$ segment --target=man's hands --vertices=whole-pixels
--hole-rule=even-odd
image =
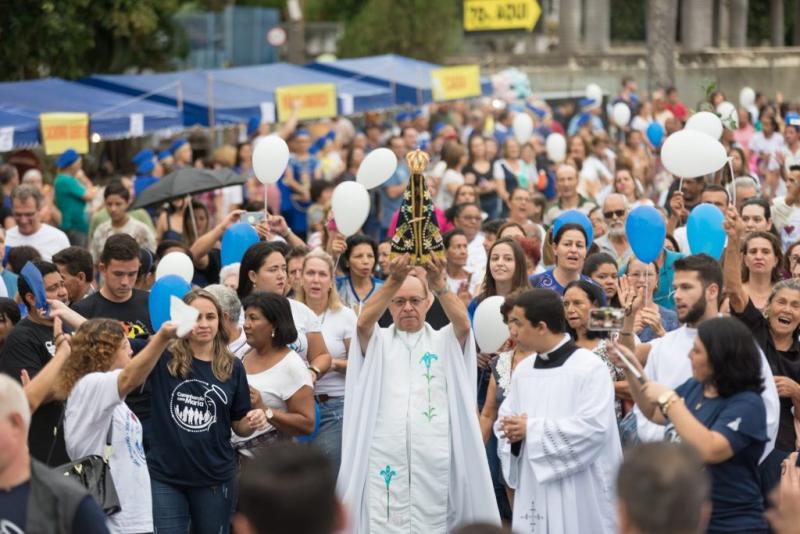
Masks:
[[[447,262],[443,259],[438,257],[434,254],[431,254],[431,259],[424,264],[424,266],[427,276],[428,285],[431,290],[435,292],[439,292],[445,288],[447,284],[445,267]]]
[[[502,433],[502,437],[506,439],[511,443],[515,443],[525,439],[527,431],[527,414],[524,413],[517,416],[508,416],[501,419],[500,424],[500,429]]]
[[[402,284],[405,279],[414,267],[411,263],[411,258],[409,254],[403,254],[390,261],[389,268],[389,280],[394,282],[399,285]]]
[[[728,206],[725,212],[725,218],[723,222],[723,227],[730,242],[737,244],[740,242],[740,237],[744,232],[744,225],[735,207],[731,206]]]
[[[672,216],[676,218],[680,221],[685,220],[688,215],[688,213],[685,208],[684,196],[681,190],[676,190],[672,195],[669,202],[670,210]]]

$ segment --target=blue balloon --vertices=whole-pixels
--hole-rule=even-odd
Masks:
[[[150,291],[148,301],[148,305],[151,324],[154,331],[158,330],[162,324],[170,319],[170,297],[174,295],[179,298],[183,298],[191,289],[190,284],[178,275],[166,275],[155,282]]]
[[[687,236],[691,254],[706,254],[717,260],[721,258],[726,242],[726,236],[723,226],[724,215],[715,205],[705,203],[697,206],[691,211],[687,221]]]
[[[644,263],[652,263],[658,258],[662,251],[666,232],[666,226],[660,213],[653,206],[639,206],[629,213],[626,223],[626,233],[628,241],[636,257]]]
[[[648,126],[646,130],[646,134],[648,139],[654,147],[659,147],[664,137],[665,131],[663,127],[660,123],[656,122],[651,122]]]
[[[569,211],[562,212],[555,220],[552,227],[552,235],[554,239],[563,224],[570,223],[580,224],[585,230],[587,243],[586,244],[587,249],[591,246],[593,239],[593,228],[590,219],[583,213],[577,210],[567,210]]]
[[[245,252],[251,245],[259,241],[259,236],[255,229],[249,223],[240,222],[229,227],[223,235],[221,246],[221,262],[223,267],[235,263],[241,262]]]
[[[320,414],[319,405],[315,399],[314,401],[314,413],[315,419],[314,428],[311,434],[296,437],[295,441],[299,443],[309,443],[313,442],[316,438],[319,432],[320,424]]]

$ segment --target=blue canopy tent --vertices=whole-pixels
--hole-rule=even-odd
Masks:
[[[141,114],[143,133],[151,131],[181,127],[181,114],[177,108],[163,105],[139,99],[131,99],[116,93],[88,87],[80,84],[55,78],[28,81],[0,83],[0,110],[6,112],[5,119],[13,119],[8,114],[27,121],[18,122],[23,128],[19,133],[15,130],[15,146],[18,139],[30,139],[31,132],[30,121],[34,121],[36,132],[36,144],[39,140],[38,129],[38,114],[48,112],[80,112],[89,114],[90,122],[90,131],[106,139],[123,138],[133,136],[131,127],[134,120],[133,115]],[[4,120],[0,118],[0,127],[5,126]],[[16,125],[10,121],[9,126]]]
[[[329,62],[317,62],[306,65],[310,69],[377,85],[390,89],[394,97],[394,103],[398,105],[406,104],[419,105],[429,103],[433,101],[431,89],[431,70],[442,68],[440,65],[392,54],[360,58],[346,59]],[[491,83],[487,77],[481,77],[481,83],[482,95],[491,94],[492,90]]]
[[[333,83],[336,87],[337,97],[337,109],[339,114],[345,115],[390,107],[393,103],[390,91],[384,87],[353,78],[352,76],[344,77],[333,75],[286,63],[267,64],[216,70],[211,71],[214,78],[241,87],[258,88],[273,92],[281,86],[304,84]]]
[[[22,109],[4,104],[0,104],[0,129],[11,128],[12,148],[17,149],[35,146],[39,144],[39,127],[38,114],[29,110]]]
[[[239,123],[245,122],[251,117],[260,113],[263,106],[273,107],[273,94],[266,91],[232,84],[217,78],[213,71],[182,71],[178,72],[139,75],[94,75],[78,80],[83,84],[122,94],[146,98],[147,100],[178,107],[183,109],[183,122],[185,126]]]

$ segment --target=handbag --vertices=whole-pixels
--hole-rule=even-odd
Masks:
[[[110,470],[109,461],[112,450],[113,416],[107,434],[103,455],[89,455],[67,464],[54,468],[65,476],[75,481],[85,488],[98,504],[108,517],[121,511],[121,507]]]

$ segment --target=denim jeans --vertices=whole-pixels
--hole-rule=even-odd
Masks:
[[[344,401],[344,396],[331,398],[325,402],[319,403],[320,417],[320,423],[319,432],[313,443],[326,454],[331,462],[336,473],[338,474],[341,458],[342,436]]]
[[[192,534],[229,534],[231,519],[236,504],[238,487],[235,476],[228,482],[208,487],[179,486],[151,479],[154,531],[158,533],[189,533],[190,526]]]

